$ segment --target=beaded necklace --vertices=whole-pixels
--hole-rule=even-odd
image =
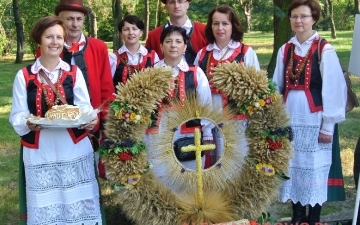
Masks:
[[[290,78],[293,80],[298,80],[300,78],[301,74],[304,69],[304,68],[307,63],[309,54],[311,50],[311,46],[305,56],[303,61],[299,68],[299,69],[294,75],[293,66],[293,61],[294,49],[294,45],[292,45],[289,64],[288,70],[290,75]]]
[[[206,74],[209,79],[210,77],[210,63],[212,56],[213,51],[210,51],[207,61],[206,66]],[[224,54],[222,56],[218,61],[220,63],[227,54],[229,52],[230,48],[228,47]]]
[[[47,106],[51,107],[58,104],[60,100],[60,83],[61,73],[61,69],[59,69],[58,75],[58,79],[56,85],[56,90],[54,94],[55,94],[56,98],[54,98],[54,102],[51,102],[49,99],[47,89],[45,87],[45,83],[46,83],[45,79],[41,76],[40,75],[41,81],[42,93],[43,93]],[[41,73],[45,76],[46,76],[42,69],[38,72]]]
[[[142,56],[141,55],[140,53],[139,56],[137,65],[132,66],[135,68],[133,70],[130,65],[128,63],[128,57],[126,53],[125,61],[124,65],[125,63],[125,65],[128,69],[128,76],[131,77],[134,72],[139,70],[140,68],[140,61]]]
[[[163,103],[167,105],[170,104],[171,101],[175,98],[176,98],[177,95],[179,90],[178,91],[179,87],[179,80],[180,74],[178,76],[174,78],[173,83],[174,83],[174,87],[167,96],[163,99]],[[182,71],[179,72],[181,73]]]

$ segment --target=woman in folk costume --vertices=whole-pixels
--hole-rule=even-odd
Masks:
[[[212,9],[208,15],[208,18],[205,31],[205,36],[210,44],[199,51],[193,65],[199,65],[206,74],[210,84],[212,95],[213,106],[214,110],[222,110],[224,106],[230,104],[231,100],[219,90],[218,90],[212,86],[211,75],[215,66],[224,62],[231,62],[235,61],[240,63],[244,63],[245,66],[254,66],[258,71],[260,68],[257,56],[253,49],[249,46],[245,45],[241,42],[243,37],[242,26],[234,9],[226,5],[222,5]],[[208,159],[205,165],[209,166],[219,159],[223,153],[223,147],[218,146],[224,146],[222,137],[219,131],[215,130],[214,135],[217,148],[216,151],[211,151],[210,154],[214,154],[210,164]],[[234,119],[238,121],[238,134],[244,137],[247,122],[245,115],[237,115]],[[239,144],[246,148],[247,142],[239,143]]]
[[[204,105],[209,104],[211,107],[211,94],[208,81],[203,71],[197,66],[189,66],[182,56],[186,49],[187,45],[186,30],[180,27],[170,25],[162,31],[160,39],[160,45],[163,52],[164,58],[154,65],[154,67],[171,67],[173,72],[175,87],[174,89],[170,90],[169,96],[164,99],[159,107],[157,122],[159,130],[164,129],[166,122],[161,116],[162,108],[171,103],[176,98],[181,102],[185,101],[189,95],[195,95],[200,105]],[[213,138],[211,132],[213,125],[207,121],[201,120],[192,120],[191,123],[184,124],[181,128],[175,131],[174,141],[175,141],[183,137],[193,137],[196,126],[202,130],[202,139],[203,143],[212,143]],[[167,175],[164,167],[160,166],[161,162],[157,162],[156,152],[152,147],[148,154],[150,160],[154,165],[154,173],[166,184]],[[196,170],[196,160],[182,161],[179,159],[186,168]],[[144,138],[151,138],[151,133]],[[203,158],[203,168],[204,166],[204,156]]]
[[[291,127],[294,133],[294,157],[290,162],[289,181],[284,182],[279,198],[283,203],[291,198],[293,211],[292,224],[306,222],[313,224],[320,221],[321,206],[327,199],[327,186],[329,170],[331,164],[334,124],[345,120],[346,90],[346,85],[342,70],[336,53],[333,47],[324,40],[319,43],[321,36],[312,28],[320,18],[321,9],[319,3],[315,0],[295,0],[290,5],[288,11],[292,29],[296,35],[279,49],[273,80],[277,83],[279,92],[283,94],[286,105],[286,109],[290,117]],[[309,205],[309,213],[306,219],[306,205]]]
[[[20,215],[21,222],[29,225],[44,224],[103,224],[102,216],[100,211],[99,190],[95,169],[93,149],[85,129],[72,128],[44,129],[38,125],[30,123],[27,117],[31,114],[41,117],[54,105],[58,105],[65,101],[69,104],[79,106],[81,110],[91,112],[93,109],[91,105],[85,81],[80,69],[75,66],[71,66],[61,60],[59,56],[63,49],[66,30],[62,21],[57,17],[46,17],[39,20],[34,26],[31,33],[32,37],[40,47],[41,55],[34,64],[24,68],[17,73],[14,82],[12,107],[9,120],[15,130],[21,137],[22,148],[20,153],[21,157],[19,176],[25,175],[25,181],[20,179],[18,184],[26,185],[26,203],[27,213]],[[96,117],[92,122],[81,128],[93,129],[99,121]],[[21,198],[25,198],[25,193],[21,193],[22,187],[19,186]],[[25,207],[20,205],[21,210]]]
[[[119,32],[121,37],[125,42],[123,46],[119,49],[114,51],[114,53],[110,54],[109,59],[116,93],[116,86],[120,82],[125,84],[127,80],[131,77],[133,73],[139,70],[153,66],[153,65],[160,60],[156,52],[148,48],[146,48],[141,44],[139,40],[143,33],[144,25],[143,21],[137,16],[130,15],[125,17],[119,22],[118,27]]]

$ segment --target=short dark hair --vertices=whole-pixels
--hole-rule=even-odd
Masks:
[[[131,24],[136,25],[140,30],[144,30],[145,24],[144,26],[144,22],[138,17],[133,15],[129,15],[127,16],[126,16],[119,22],[118,27],[119,32],[121,32],[123,27],[124,27],[125,22],[127,22]]]
[[[215,37],[212,31],[213,16],[215,12],[224,13],[222,14],[227,14],[232,25],[232,30],[231,39],[235,40],[236,41],[242,41],[243,37],[244,34],[242,30],[242,26],[238,16],[236,12],[232,7],[226,5],[222,5],[216,7],[212,9],[208,15],[208,18],[207,23],[205,29],[205,36],[209,43],[214,43],[215,41]]]
[[[172,34],[175,33],[179,33],[183,38],[185,44],[187,44],[187,39],[186,30],[184,28],[172,25],[170,25],[164,29],[163,30],[160,37],[160,42],[162,45],[164,41],[167,36]]]
[[[67,30],[63,22],[59,17],[55,16],[48,16],[42,18],[36,22],[31,31],[31,36],[33,39],[37,44],[41,44],[41,37],[46,29],[47,29],[56,25],[60,25],[62,27],[64,34],[64,41],[66,38],[67,34]]]
[[[314,26],[319,19],[320,19],[321,7],[317,0],[295,0],[290,4],[287,14],[289,18],[291,15],[292,10],[301,6],[307,6],[310,8],[312,17],[314,19],[315,23]]]
[[[167,0],[161,0],[162,3],[165,4],[167,3]],[[192,0],[188,0],[186,1],[190,3],[191,1]]]

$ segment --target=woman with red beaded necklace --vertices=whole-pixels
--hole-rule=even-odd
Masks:
[[[293,211],[292,224],[306,222],[313,224],[320,222],[321,205],[327,200],[327,184],[329,171],[332,160],[332,142],[334,125],[345,120],[346,90],[346,85],[337,55],[333,47],[325,41],[320,42],[320,35],[312,28],[320,18],[321,9],[319,3],[315,0],[294,0],[289,7],[288,12],[292,29],[295,33],[294,37],[281,47],[278,52],[276,68],[274,72],[273,80],[277,83],[279,92],[283,94],[286,105],[286,109],[290,117],[290,122],[294,135],[294,157],[290,162],[289,181],[286,181],[281,189],[279,200],[285,202],[291,198]],[[309,205],[309,213],[306,218],[306,205]]]
[[[139,40],[143,33],[144,25],[143,21],[139,17],[132,15],[124,17],[119,23],[118,28],[121,37],[124,41],[124,45],[119,49],[114,51],[114,53],[110,54],[109,57],[110,64],[113,77],[113,81],[115,88],[116,93],[117,91],[116,86],[119,82],[125,84],[127,80],[132,76],[132,74],[139,70],[153,66],[157,62],[160,60],[156,52],[150,49],[146,48],[141,44]]]
[[[13,87],[13,100],[9,120],[17,134],[21,137],[20,166],[19,170],[20,214],[21,224],[25,223],[29,225],[42,224],[102,224],[102,217],[100,209],[100,192],[95,172],[93,148],[87,135],[87,129],[93,129],[98,122],[97,117],[90,123],[80,127],[85,129],[74,128],[49,128],[45,129],[41,126],[31,123],[27,118],[30,114],[40,117],[44,117],[45,113],[55,105],[59,105],[66,101],[69,105],[77,105],[83,111],[92,112],[92,108],[85,81],[80,69],[75,66],[70,66],[59,57],[63,49],[66,29],[62,21],[57,17],[49,16],[39,20],[32,29],[31,36],[39,46],[41,53],[41,57],[37,58],[35,63],[19,71],[16,75]]]
[[[222,5],[212,9],[208,15],[208,18],[205,30],[205,36],[210,44],[203,48],[199,51],[193,65],[198,65],[205,73],[209,81],[212,94],[213,108],[215,110],[222,110],[224,106],[228,106],[231,100],[219,90],[212,86],[211,77],[213,70],[217,65],[226,62],[234,62],[242,63],[246,66],[254,66],[258,71],[260,68],[257,56],[255,52],[251,47],[244,44],[242,42],[243,35],[242,26],[236,12],[232,7],[226,5]],[[220,158],[223,153],[223,147],[218,146],[224,146],[222,137],[219,131],[215,129],[214,134],[216,145],[217,147],[215,151],[211,151],[211,161],[207,159],[207,167],[216,162]],[[242,137],[238,139],[245,140],[245,130],[247,126],[247,121],[245,115],[238,115],[233,119],[238,128],[237,132]],[[238,144],[247,149],[247,142],[245,141]]]

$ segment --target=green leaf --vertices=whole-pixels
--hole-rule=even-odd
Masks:
[[[287,174],[281,173],[275,173],[275,176],[279,178],[280,179],[285,181],[290,179],[291,178],[286,175]]]

